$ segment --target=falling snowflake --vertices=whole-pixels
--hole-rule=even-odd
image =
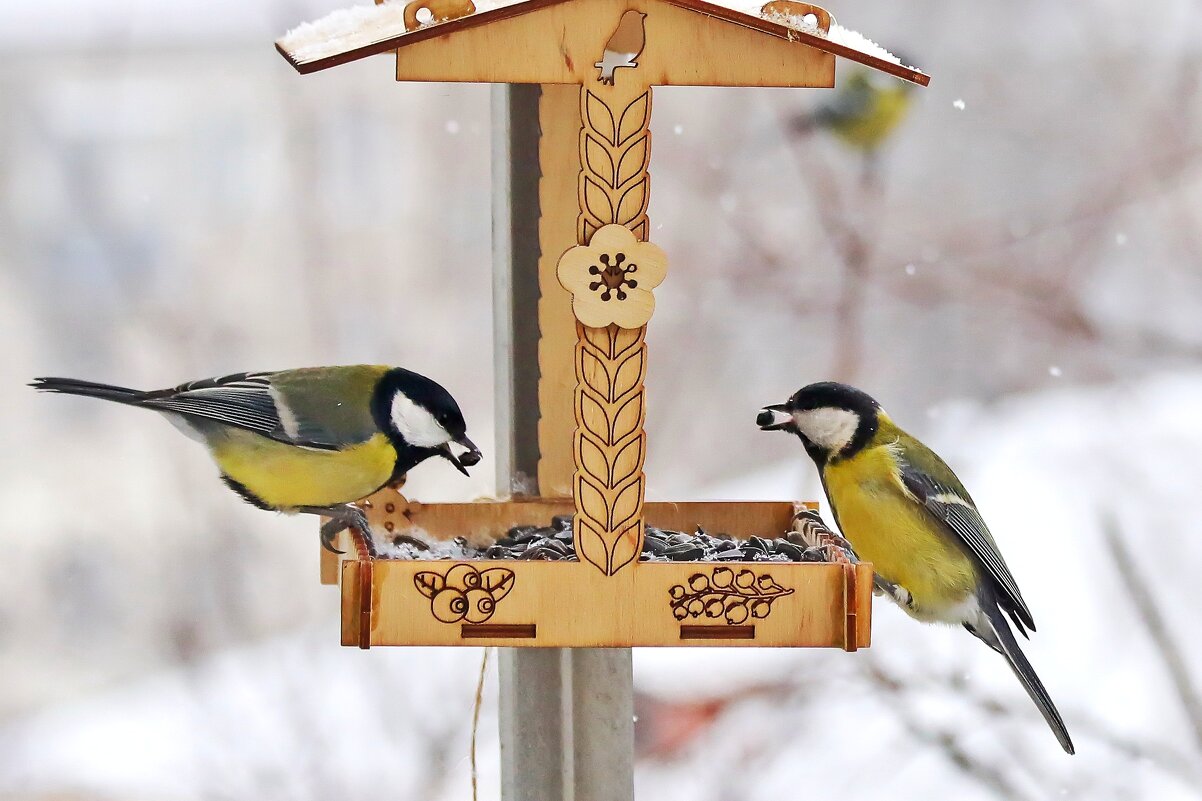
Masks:
[[[1049,375],[1055,378],[1061,377],[1063,373],[1062,369],[1056,365],[1051,365],[1048,369]]]
[[[961,111],[965,109],[966,105],[963,99],[957,99],[952,104],[954,108]]]

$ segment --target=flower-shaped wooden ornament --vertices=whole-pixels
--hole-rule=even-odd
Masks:
[[[613,324],[625,329],[637,329],[647,324],[654,309],[654,299],[651,290],[660,284],[666,275],[667,255],[656,245],[638,240],[628,228],[611,223],[595,231],[588,245],[576,246],[566,251],[558,261],[557,274],[561,285],[572,294],[574,315],[584,325],[598,329]]]

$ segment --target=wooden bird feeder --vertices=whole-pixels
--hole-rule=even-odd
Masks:
[[[397,80],[539,84],[538,203],[538,497],[464,504],[413,504],[391,488],[361,502],[375,527],[398,533],[416,527],[435,538],[465,537],[476,546],[494,541],[515,524],[545,524],[553,514],[572,514],[577,561],[407,561],[374,558],[343,534],[344,559],[323,553],[322,581],[341,586],[344,645],[474,645],[561,647],[708,645],[862,647],[869,645],[872,566],[847,562],[639,562],[646,525],[691,532],[697,526],[738,537],[777,536],[791,528],[797,504],[756,502],[644,503],[646,327],[654,309],[654,288],[667,276],[666,254],[648,241],[652,85],[833,87],[836,55],[924,86],[928,77],[837,26],[825,9],[789,0],[776,0],[748,13],[701,0],[530,0],[491,7],[466,0],[420,0],[341,11],[291,32],[275,46],[301,74],[395,50]],[[673,602],[690,593],[732,600],[754,614],[705,614]]]

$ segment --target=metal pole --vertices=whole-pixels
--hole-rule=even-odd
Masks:
[[[633,797],[633,687],[630,649],[572,649],[500,648],[500,729],[502,800],[507,801],[631,801]],[[492,189],[497,446],[497,483],[499,494],[522,495],[537,490],[538,438],[538,334],[537,311],[539,295],[539,86],[497,85],[492,88]]]

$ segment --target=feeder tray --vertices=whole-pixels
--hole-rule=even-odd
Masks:
[[[534,561],[514,559],[392,559],[373,556],[361,538],[342,532],[336,541],[344,556],[322,551],[322,581],[342,589],[342,644],[367,648],[373,645],[489,645],[555,647],[615,647],[676,645],[823,646],[852,650],[869,645],[872,579],[871,566],[853,562],[819,525],[813,535],[826,552],[827,562],[735,561],[637,562],[609,577],[585,561]],[[463,539],[476,548],[486,548],[513,528],[573,513],[573,501],[536,500],[491,503],[425,504],[408,501],[396,490],[383,490],[361,504],[375,533],[429,540]],[[740,541],[755,536],[779,536],[795,528],[796,514],[815,505],[784,502],[646,503],[646,524],[668,530],[722,532]]]
[[[543,523],[555,515],[572,514],[576,562],[393,560],[374,558],[362,546],[345,559],[323,555],[323,581],[341,586],[344,645],[490,645],[556,647],[704,645],[862,647],[869,644],[872,567],[837,558],[831,563],[662,563],[639,561],[647,525],[684,531],[700,528],[739,537],[779,535],[793,527],[793,503],[645,503],[645,379],[648,362],[646,331],[655,306],[653,291],[667,275],[667,255],[649,240],[652,88],[659,85],[833,87],[837,56],[923,86],[929,78],[858,35],[839,27],[823,8],[792,0],[771,0],[756,13],[700,0],[532,0],[498,3],[481,0],[417,0],[338,12],[292,31],[275,46],[298,72],[308,73],[376,54],[395,52],[397,80],[537,84],[537,93],[513,93],[506,112],[537,118],[537,164],[524,164],[512,191],[500,193],[517,209],[537,208],[537,225],[498,219],[505,285],[514,285],[520,260],[523,289],[497,317],[499,352],[514,365],[537,365],[537,387],[514,384],[513,408],[539,412],[521,431],[522,443],[536,440],[533,499],[471,504],[417,505],[387,488],[362,503],[375,527],[394,533],[420,529],[429,537],[488,545],[517,525]],[[519,304],[537,317],[537,339],[505,320]]]

